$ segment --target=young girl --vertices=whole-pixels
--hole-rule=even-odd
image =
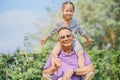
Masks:
[[[73,34],[75,38],[74,40],[73,47],[78,56],[78,63],[80,68],[84,67],[84,62],[83,49],[77,38],[77,33],[79,33],[83,36],[84,36],[87,41],[88,45],[92,44],[92,40],[91,39],[82,28],[78,22],[74,19],[73,18],[72,19],[75,8],[73,3],[69,1],[68,1],[64,3],[63,2],[62,9],[62,15],[63,13],[62,19],[58,20],[55,26],[48,35],[49,36],[44,37],[46,38],[42,40],[41,43],[43,46],[47,41],[47,40],[51,38],[52,36],[58,32],[60,28],[65,27],[69,28],[71,29]],[[51,58],[52,62],[51,60],[52,64],[52,67],[56,67],[53,65],[55,64],[54,62],[57,57],[57,56],[62,49],[61,50],[61,45],[58,43],[57,43],[53,50],[51,54],[52,54],[52,60]]]

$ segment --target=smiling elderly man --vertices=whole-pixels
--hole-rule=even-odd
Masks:
[[[73,36],[71,31],[70,29],[65,27],[66,28],[61,28],[58,33],[58,40],[62,47],[62,51],[59,53],[58,58],[60,59],[56,59],[55,66],[57,67],[53,68],[51,66],[51,56],[49,57],[47,62],[44,67],[43,74],[44,80],[92,80],[92,79],[94,76],[94,68],[87,54],[84,51],[85,63],[85,67],[81,68],[79,68],[78,63],[78,57],[73,48],[72,47],[73,42],[74,40],[74,36]],[[81,79],[81,75],[83,78],[85,79]]]

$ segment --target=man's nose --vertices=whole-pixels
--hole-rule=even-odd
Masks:
[[[68,40],[67,36],[66,38],[65,36],[64,40]]]
[[[70,10],[68,13],[71,14]]]

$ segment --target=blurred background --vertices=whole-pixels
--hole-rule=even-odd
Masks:
[[[17,79],[26,80],[38,80],[38,79],[42,80],[42,76],[41,75],[43,68],[44,65],[50,53],[56,42],[56,35],[51,38],[47,43],[45,46],[41,46],[40,41],[40,40],[44,38],[55,24],[56,21],[62,17],[61,11],[62,3],[68,0],[2,0],[0,2],[0,80],[19,80]],[[96,71],[96,75],[94,79],[95,80],[119,80],[120,78],[120,45],[120,0],[69,0],[75,4],[75,9],[74,18],[76,18],[84,29],[86,30],[89,35],[94,41],[93,45],[89,46],[86,45],[86,42],[84,38],[79,35],[79,40],[83,47],[88,53],[95,67]]]

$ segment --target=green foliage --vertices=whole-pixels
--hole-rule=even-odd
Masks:
[[[32,53],[26,54],[22,51],[23,52],[19,51],[21,52],[15,52],[15,53],[11,55],[7,54],[0,54],[0,80],[42,80],[42,73],[44,65],[45,64],[49,54],[51,50],[51,48],[45,47],[42,52],[43,53]],[[120,72],[120,50],[117,51],[113,50],[108,51],[106,50],[94,50],[90,51],[87,51],[87,52],[89,55],[95,68],[96,72],[94,80],[120,80],[120,76],[119,78]]]
[[[76,5],[75,3],[76,9],[76,14],[75,16],[77,17],[81,24],[90,35],[94,40],[95,38],[95,44],[87,51],[94,65],[96,72],[94,80],[120,80],[120,49],[120,26],[120,7],[119,0],[76,0]],[[41,48],[41,52],[40,53],[36,52],[30,52],[29,49],[32,45],[29,42],[29,37],[27,36],[25,36],[24,41],[27,53],[24,51],[17,49],[12,55],[8,54],[0,54],[0,80],[42,80],[42,73],[44,65],[54,45],[56,40],[56,36],[51,39],[47,44],[46,46]],[[31,36],[37,40],[39,36],[36,37],[36,33],[35,36]],[[43,31],[39,31],[41,32],[37,35],[43,35]],[[108,51],[109,50],[101,50],[105,48],[107,49],[111,49]],[[54,19],[52,15],[51,19]],[[95,50],[97,49],[102,49],[100,50]],[[83,41],[84,46],[86,47]],[[90,49],[95,49],[93,50],[89,51],[91,50]],[[53,24],[50,25],[53,26]],[[110,50],[112,49],[114,49],[114,50]]]
[[[88,55],[89,54],[94,66],[96,70],[96,74],[94,80],[119,80],[120,79],[119,74],[120,76],[120,49],[119,51],[111,50],[110,51],[104,50],[97,50],[99,51],[96,50],[94,51],[88,51]]]
[[[105,49],[103,48],[110,49],[116,49],[116,50],[120,49],[120,33],[119,35],[120,29],[120,7],[119,0],[77,0],[75,6],[76,4],[76,16],[80,22],[81,24],[92,38],[95,39],[96,44],[92,48],[97,47],[97,49]]]

